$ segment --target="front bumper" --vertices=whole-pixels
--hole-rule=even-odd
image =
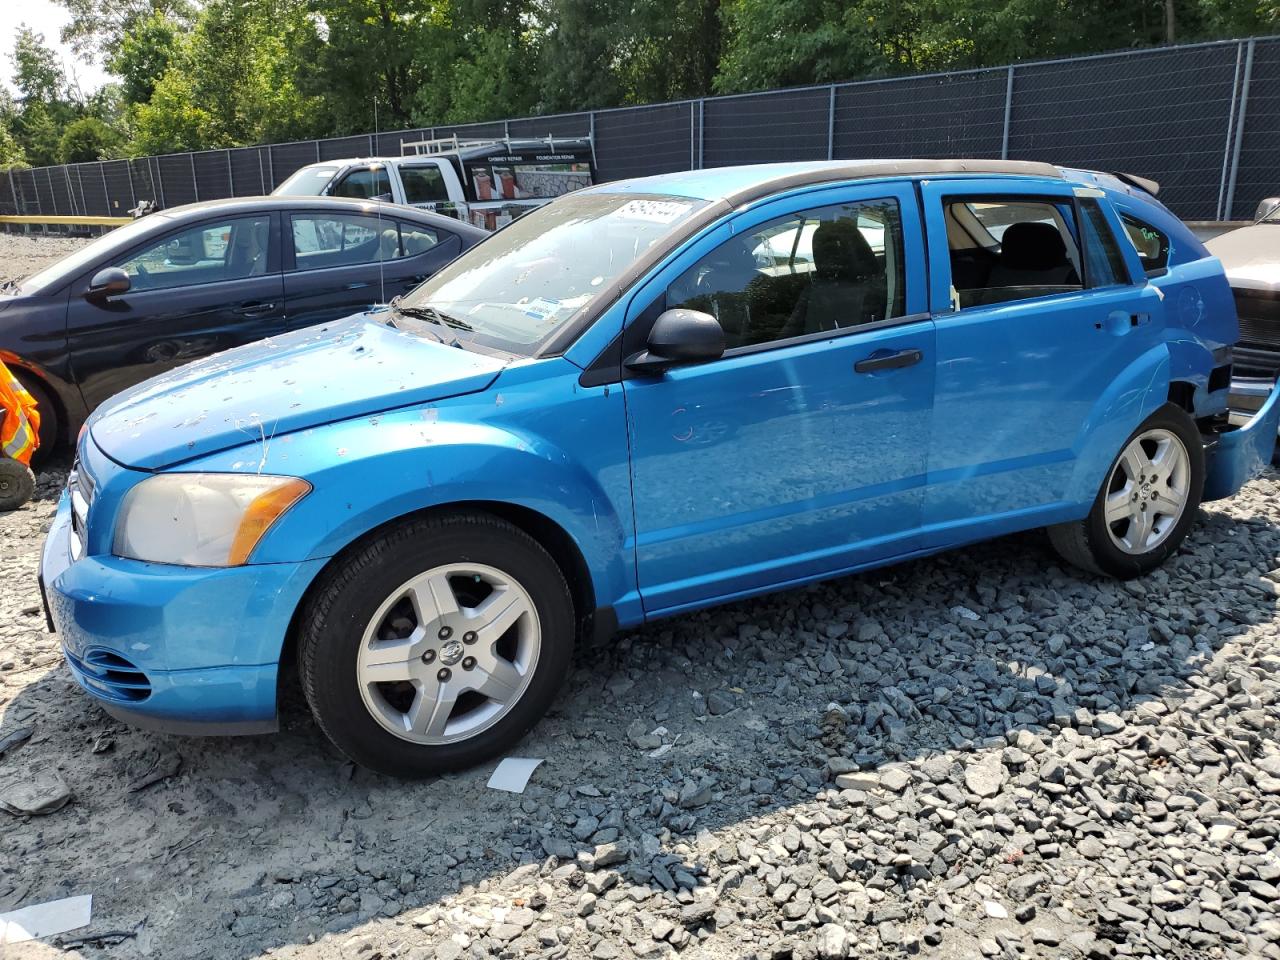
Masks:
[[[1277,432],[1280,427],[1280,384],[1274,382],[1233,380],[1231,392],[1231,409],[1252,412],[1246,420],[1243,415],[1233,416],[1232,426],[1218,435],[1215,441],[1206,448],[1206,473],[1203,500],[1207,502],[1232,496],[1249,480],[1271,463],[1276,448]]]
[[[69,498],[64,493],[43,549],[40,576],[51,622],[59,635],[70,668],[79,685],[113,714],[134,724],[180,733],[225,734],[267,732],[276,729],[276,689],[280,654],[291,619],[306,589],[324,561],[252,565],[223,569],[205,569],[144,563],[111,556],[87,556],[73,562],[70,551],[71,517]]]

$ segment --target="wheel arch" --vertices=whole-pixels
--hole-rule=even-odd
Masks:
[[[72,412],[64,392],[75,389],[39,367],[8,353],[0,353],[0,358],[9,368],[23,386],[29,390],[33,384],[48,397],[54,408],[55,421],[58,428],[55,438],[55,448],[72,440]]]
[[[590,644],[601,642],[617,630],[617,620],[611,606],[598,606],[595,587],[585,555],[574,537],[556,520],[530,507],[505,501],[474,499],[435,504],[391,518],[359,535],[332,556],[316,573],[294,609],[283,643],[280,656],[280,683],[293,685],[293,671],[302,616],[311,597],[325,580],[327,574],[366,544],[396,527],[423,518],[451,513],[487,514],[510,523],[528,535],[547,551],[560,569],[569,587],[578,629],[578,642]]]

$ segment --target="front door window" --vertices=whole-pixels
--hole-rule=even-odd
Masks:
[[[727,349],[784,341],[813,333],[838,331],[903,315],[905,298],[902,225],[898,204],[894,199],[880,199],[828,206],[780,217],[727,241],[682,274],[668,289],[667,306],[700,310],[716,317],[724,328]]]
[[[205,223],[173,234],[116,264],[128,274],[134,291],[163,289],[259,276],[267,272],[270,225],[269,216],[228,219],[211,224]]]

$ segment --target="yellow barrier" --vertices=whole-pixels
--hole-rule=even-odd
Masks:
[[[72,225],[105,226],[118,226],[131,223],[133,218],[127,217],[93,216],[39,216],[17,215],[0,215],[0,223],[25,224]]]

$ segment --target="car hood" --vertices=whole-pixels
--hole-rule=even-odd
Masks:
[[[1234,287],[1264,290],[1280,290],[1280,223],[1262,223],[1230,231],[1210,239],[1204,246],[1221,261],[1230,284]]]
[[[385,313],[353,317],[216,354],[142,383],[106,401],[88,421],[91,438],[105,454],[125,466],[155,470],[267,437],[345,419],[484,390],[506,364],[501,360],[452,347],[385,325]]]

